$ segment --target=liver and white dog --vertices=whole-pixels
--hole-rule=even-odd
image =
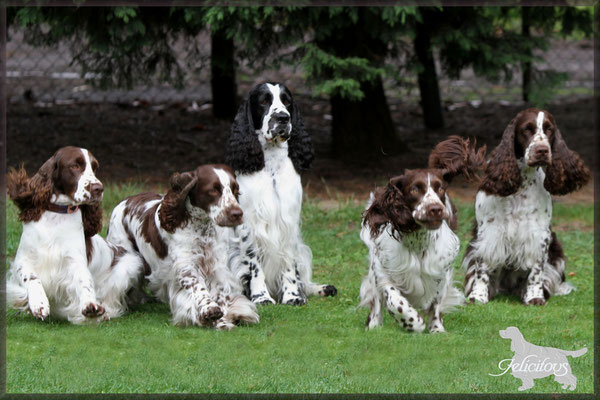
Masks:
[[[241,294],[241,286],[227,267],[227,244],[225,228],[239,225],[243,219],[243,213],[238,203],[238,186],[232,170],[227,165],[203,165],[193,171],[173,174],[170,181],[170,188],[165,195],[144,193],[130,197],[119,204],[113,211],[110,222],[108,240],[123,247],[128,251],[138,254],[144,259],[145,268],[126,271],[126,275],[138,279],[137,287],[130,287],[135,291],[140,289],[144,281],[153,295],[170,305],[173,323],[180,325],[198,325],[229,329],[239,322],[255,323],[259,320],[254,304]]]
[[[77,324],[100,317],[104,319],[120,316],[120,307],[117,303],[119,299],[105,298],[105,291],[96,287],[94,273],[128,265],[140,267],[139,258],[125,253],[123,248],[109,244],[97,234],[101,230],[102,212],[100,205],[103,195],[103,186],[94,173],[100,164],[88,150],[76,147],[60,148],[30,179],[24,169],[9,171],[7,182],[9,196],[19,208],[19,218],[23,224],[23,231],[15,259],[11,266],[7,283],[7,303],[9,307],[29,312],[38,319],[45,320],[50,314]],[[126,284],[120,277],[102,276],[108,286],[121,287]]]
[[[485,176],[477,194],[475,202],[475,222],[472,239],[465,254],[462,266],[466,269],[465,292],[471,302],[486,303],[497,294],[503,292],[519,295],[525,305],[544,305],[550,296],[568,294],[573,288],[565,279],[565,259],[561,245],[551,228],[552,210],[552,195],[563,195],[578,189],[590,179],[590,171],[578,154],[568,148],[553,116],[547,111],[531,108],[522,111],[509,123],[504,132],[500,143],[494,150],[486,167]]]
[[[368,274],[363,280],[360,291],[361,305],[370,309],[366,324],[368,330],[383,324],[383,309],[386,309],[406,330],[420,332],[425,330],[425,322],[418,310],[425,310],[429,315],[429,332],[444,332],[442,314],[451,311],[454,307],[463,303],[463,295],[453,284],[453,262],[459,251],[459,237],[453,232],[457,227],[456,211],[447,192],[448,185],[454,176],[462,174],[468,177],[483,164],[485,148],[477,152],[470,148],[468,140],[453,136],[437,145],[430,156],[428,169],[406,170],[403,175],[391,178],[386,187],[377,189],[371,196],[364,213],[360,237],[369,249],[370,263]]]

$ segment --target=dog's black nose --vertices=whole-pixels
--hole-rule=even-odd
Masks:
[[[280,124],[285,124],[289,123],[290,119],[290,118],[289,114],[282,112],[278,112],[273,115],[274,120]]]

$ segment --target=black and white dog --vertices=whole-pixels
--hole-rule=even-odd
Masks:
[[[302,198],[301,172],[309,168],[314,158],[311,140],[290,92],[284,85],[277,83],[263,83],[252,89],[247,100],[240,108],[233,123],[227,149],[226,162],[235,169],[240,189],[240,203],[244,211],[245,222],[236,228],[230,239],[229,266],[244,285],[246,295],[256,304],[280,303],[294,305],[304,305],[308,295],[334,296],[337,292],[334,286],[312,283],[312,251],[302,240],[300,228],[300,218]]]

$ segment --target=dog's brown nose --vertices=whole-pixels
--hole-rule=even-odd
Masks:
[[[236,223],[240,223],[242,219],[243,215],[243,211],[239,208],[236,207],[232,208],[228,211],[228,217],[231,222]]]
[[[97,198],[101,196],[103,192],[103,185],[100,183],[94,183],[90,185],[90,189],[89,190],[91,194],[94,198]]]
[[[443,207],[440,205],[432,205],[428,210],[428,216],[432,218],[440,218],[442,215],[443,211]]]
[[[549,149],[545,146],[540,146],[538,147],[537,147],[534,154],[536,158],[541,159],[546,159],[549,154]]]

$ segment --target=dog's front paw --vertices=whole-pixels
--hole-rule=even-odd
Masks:
[[[39,319],[44,320],[48,317],[50,313],[50,309],[49,304],[45,303],[41,301],[34,304],[30,301],[29,304],[29,310],[32,315],[36,318]]]
[[[215,303],[205,306],[200,315],[200,319],[202,324],[209,324],[223,317],[224,314],[222,309]]]
[[[87,318],[93,318],[100,317],[104,315],[105,311],[102,305],[91,302],[86,306],[82,309],[81,313]]]
[[[523,303],[526,305],[533,305],[542,306],[546,304],[546,300],[543,298],[533,298],[528,300],[527,300]]]
[[[424,320],[421,316],[417,314],[415,317],[411,316],[407,318],[402,318],[401,321],[403,325],[403,326],[407,331],[412,332],[422,333],[425,329],[425,324]]]
[[[300,295],[293,293],[285,293],[282,297],[281,303],[283,304],[297,306],[306,304],[306,298],[300,296]]]
[[[236,325],[228,321],[225,318],[221,318],[216,322],[215,329],[225,331],[229,331],[235,328]]]
[[[430,325],[429,330],[430,333],[445,333],[446,331],[444,327],[441,323],[442,322],[437,321]]]
[[[477,291],[473,290],[469,296],[468,298],[471,303],[477,303],[484,304],[488,303],[489,299],[489,297],[487,291]]]
[[[269,294],[262,292],[251,296],[251,300],[254,304],[259,305],[263,305],[276,304],[276,302]]]

